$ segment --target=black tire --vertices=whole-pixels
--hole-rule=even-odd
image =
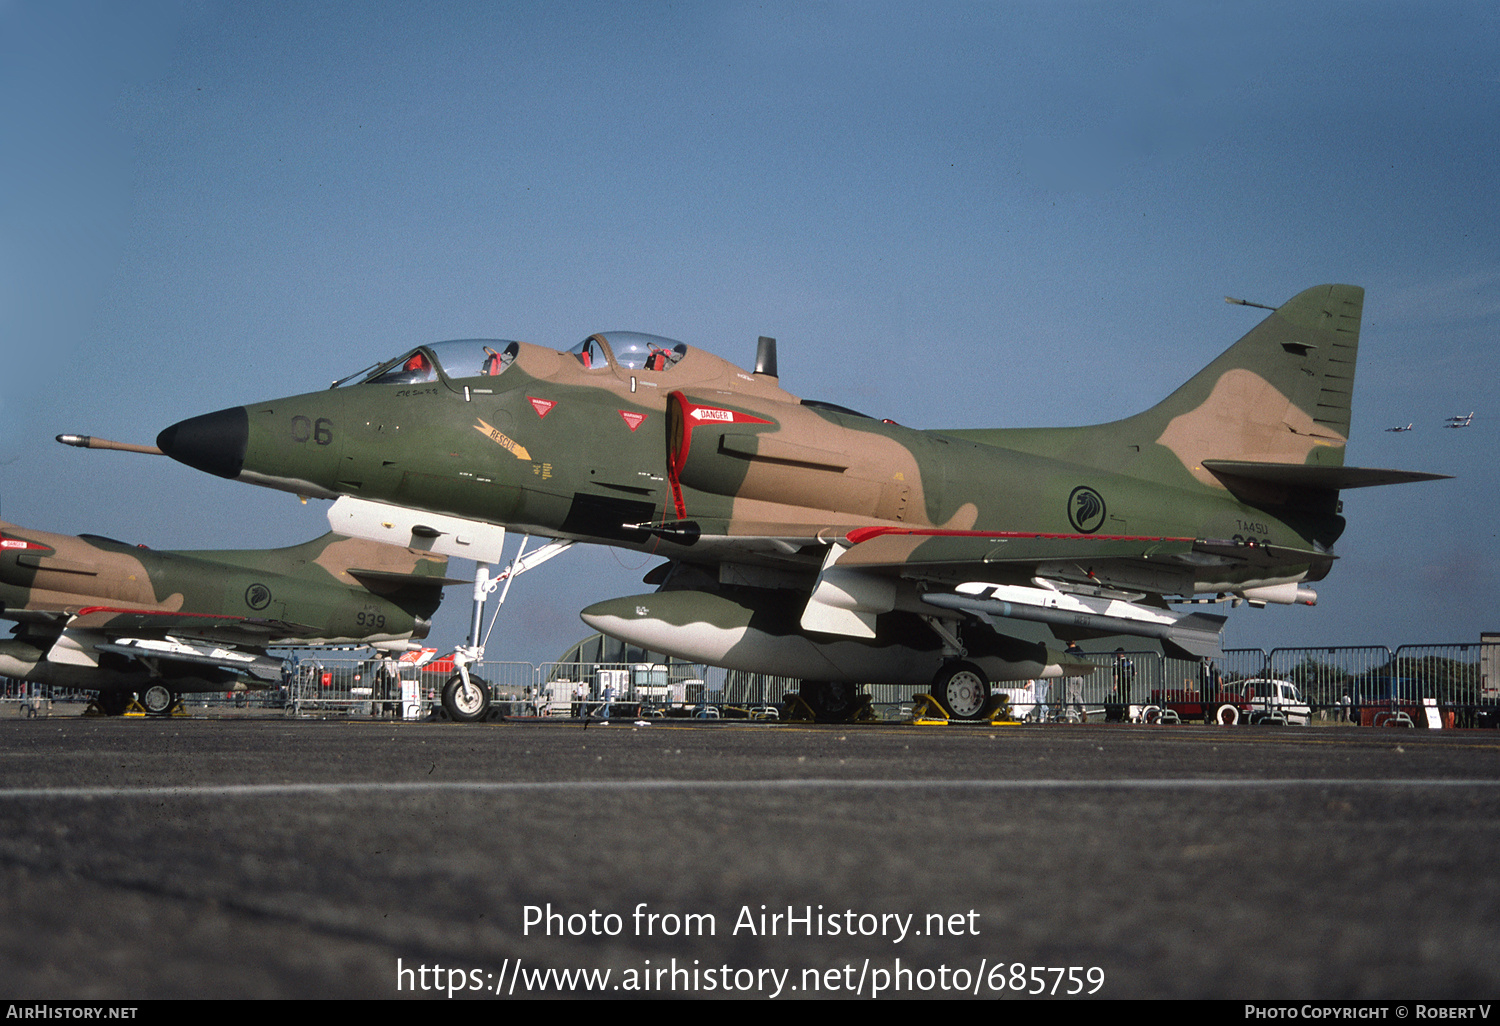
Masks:
[[[466,689],[462,675],[455,673],[444,684],[442,690],[442,705],[449,718],[459,722],[476,722],[485,719],[492,703],[489,685],[481,678],[471,674]]]
[[[178,696],[163,683],[157,682],[149,686],[141,695],[141,704],[149,715],[166,715],[178,700]]]
[[[847,682],[805,681],[800,684],[799,695],[812,711],[817,722],[840,722],[853,716],[860,704],[856,685]]]
[[[118,689],[100,691],[96,700],[96,705],[107,716],[119,716],[124,714],[131,701],[131,692]]]
[[[990,705],[990,683],[984,672],[972,663],[959,661],[945,665],[935,677],[931,693],[952,719],[962,720],[978,720],[983,718]]]

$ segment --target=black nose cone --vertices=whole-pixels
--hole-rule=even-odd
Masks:
[[[157,445],[168,456],[193,468],[225,478],[235,479],[242,470],[248,442],[248,410],[243,407],[236,407],[184,420],[163,430],[157,437]]]

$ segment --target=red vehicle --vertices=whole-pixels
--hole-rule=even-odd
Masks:
[[[1193,719],[1230,725],[1238,723],[1271,723],[1306,726],[1310,724],[1311,708],[1298,687],[1290,681],[1270,678],[1254,678],[1224,683],[1207,701],[1191,686],[1182,689],[1152,692],[1151,701],[1161,709],[1169,709],[1181,719]]]
[[[1191,720],[1208,723],[1236,724],[1243,720],[1248,722],[1251,711],[1251,700],[1244,695],[1224,687],[1205,698],[1198,688],[1185,687],[1179,689],[1155,690],[1150,693],[1151,705],[1146,712],[1150,722],[1151,707],[1164,711],[1169,710],[1181,720]]]
[[[1411,678],[1382,675],[1375,675],[1353,683],[1352,703],[1357,711],[1357,718],[1360,726],[1428,727],[1428,713],[1419,683]],[[1456,724],[1453,710],[1438,709],[1442,728],[1451,728]]]

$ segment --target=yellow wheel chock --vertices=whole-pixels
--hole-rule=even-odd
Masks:
[[[917,693],[913,698],[912,721],[914,725],[931,726],[948,725],[955,722],[932,695],[925,693]],[[967,722],[973,725],[999,726],[1008,725],[1019,725],[1020,721],[1013,716],[1010,709],[1009,699],[1002,695],[986,718]]]

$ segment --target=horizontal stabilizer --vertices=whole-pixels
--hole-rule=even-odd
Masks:
[[[383,570],[351,568],[345,572],[363,583],[378,583],[402,586],[414,586],[443,587],[462,584],[473,584],[471,580],[415,573],[403,573]]]
[[[1275,463],[1228,460],[1203,460],[1202,466],[1219,478],[1229,477],[1302,489],[1335,491],[1343,489],[1447,479],[1452,475],[1372,468]]]

